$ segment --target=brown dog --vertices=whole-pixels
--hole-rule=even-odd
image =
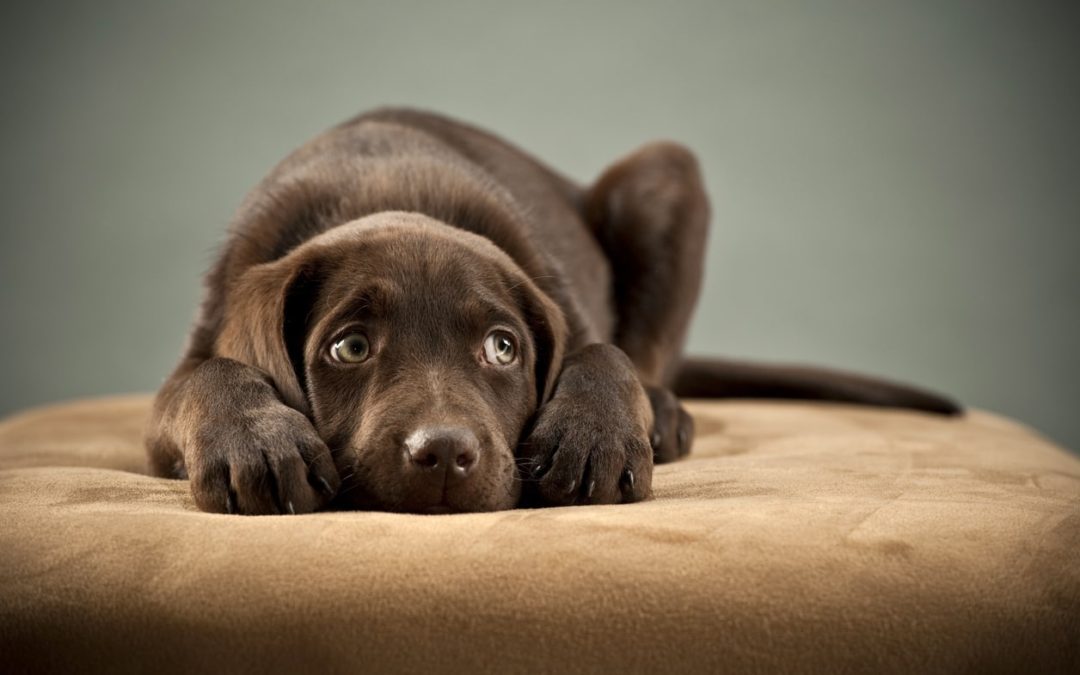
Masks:
[[[203,510],[251,514],[310,512],[326,505],[419,512],[502,510],[521,503],[567,504],[633,502],[649,496],[653,462],[673,460],[688,453],[694,426],[674,395],[817,398],[954,413],[959,409],[946,399],[901,385],[825,371],[681,360],[680,352],[699,290],[709,210],[696,161],[688,150],[668,142],[648,145],[609,168],[591,188],[583,190],[498,138],[446,118],[410,110],[384,110],[362,115],[312,140],[281,163],[243,202],[222,255],[207,279],[208,292],[184,358],[158,395],[146,446],[156,475],[190,478],[196,502]]]

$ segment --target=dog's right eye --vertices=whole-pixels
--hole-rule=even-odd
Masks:
[[[362,362],[368,358],[370,351],[369,342],[364,334],[354,333],[346,336],[334,343],[331,348],[331,355],[334,360],[341,363],[353,364]]]

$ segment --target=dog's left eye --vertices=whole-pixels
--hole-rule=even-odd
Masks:
[[[505,331],[497,330],[489,333],[484,342],[484,357],[486,361],[494,365],[508,365],[514,362],[517,356],[515,343],[512,335]]]
[[[331,348],[331,355],[334,360],[342,363],[353,364],[362,362],[368,358],[370,351],[369,343],[366,337],[359,333],[353,333],[348,335],[334,343]]]

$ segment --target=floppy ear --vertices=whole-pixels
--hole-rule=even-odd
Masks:
[[[227,297],[224,323],[215,346],[215,355],[236,360],[266,372],[270,376],[284,403],[306,415],[310,415],[310,405],[307,397],[303,360],[303,344],[308,328],[308,317],[317,289],[317,281],[311,269],[292,255],[282,259],[248,268],[233,285]]]
[[[551,396],[561,370],[568,336],[567,322],[560,307],[544,293],[531,281],[517,285],[516,290],[524,294],[519,303],[524,309],[526,321],[532,333],[536,351],[535,371],[537,390],[537,407],[543,405]]]

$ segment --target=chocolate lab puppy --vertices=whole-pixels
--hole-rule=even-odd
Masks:
[[[206,280],[207,292],[185,356],[157,396],[146,446],[155,475],[190,478],[196,504],[206,511],[248,514],[304,513],[327,506],[432,513],[509,509],[520,503],[560,505],[635,502],[649,497],[654,462],[671,461],[689,452],[694,425],[675,395],[819,398],[954,413],[958,407],[944,398],[900,385],[827,371],[683,360],[680,353],[700,288],[709,210],[697,162],[687,149],[671,143],[652,143],[617,162],[585,190],[507,143],[478,129],[436,115],[408,110],[381,110],[359,116],[319,136],[281,162],[243,202],[222,254]]]

